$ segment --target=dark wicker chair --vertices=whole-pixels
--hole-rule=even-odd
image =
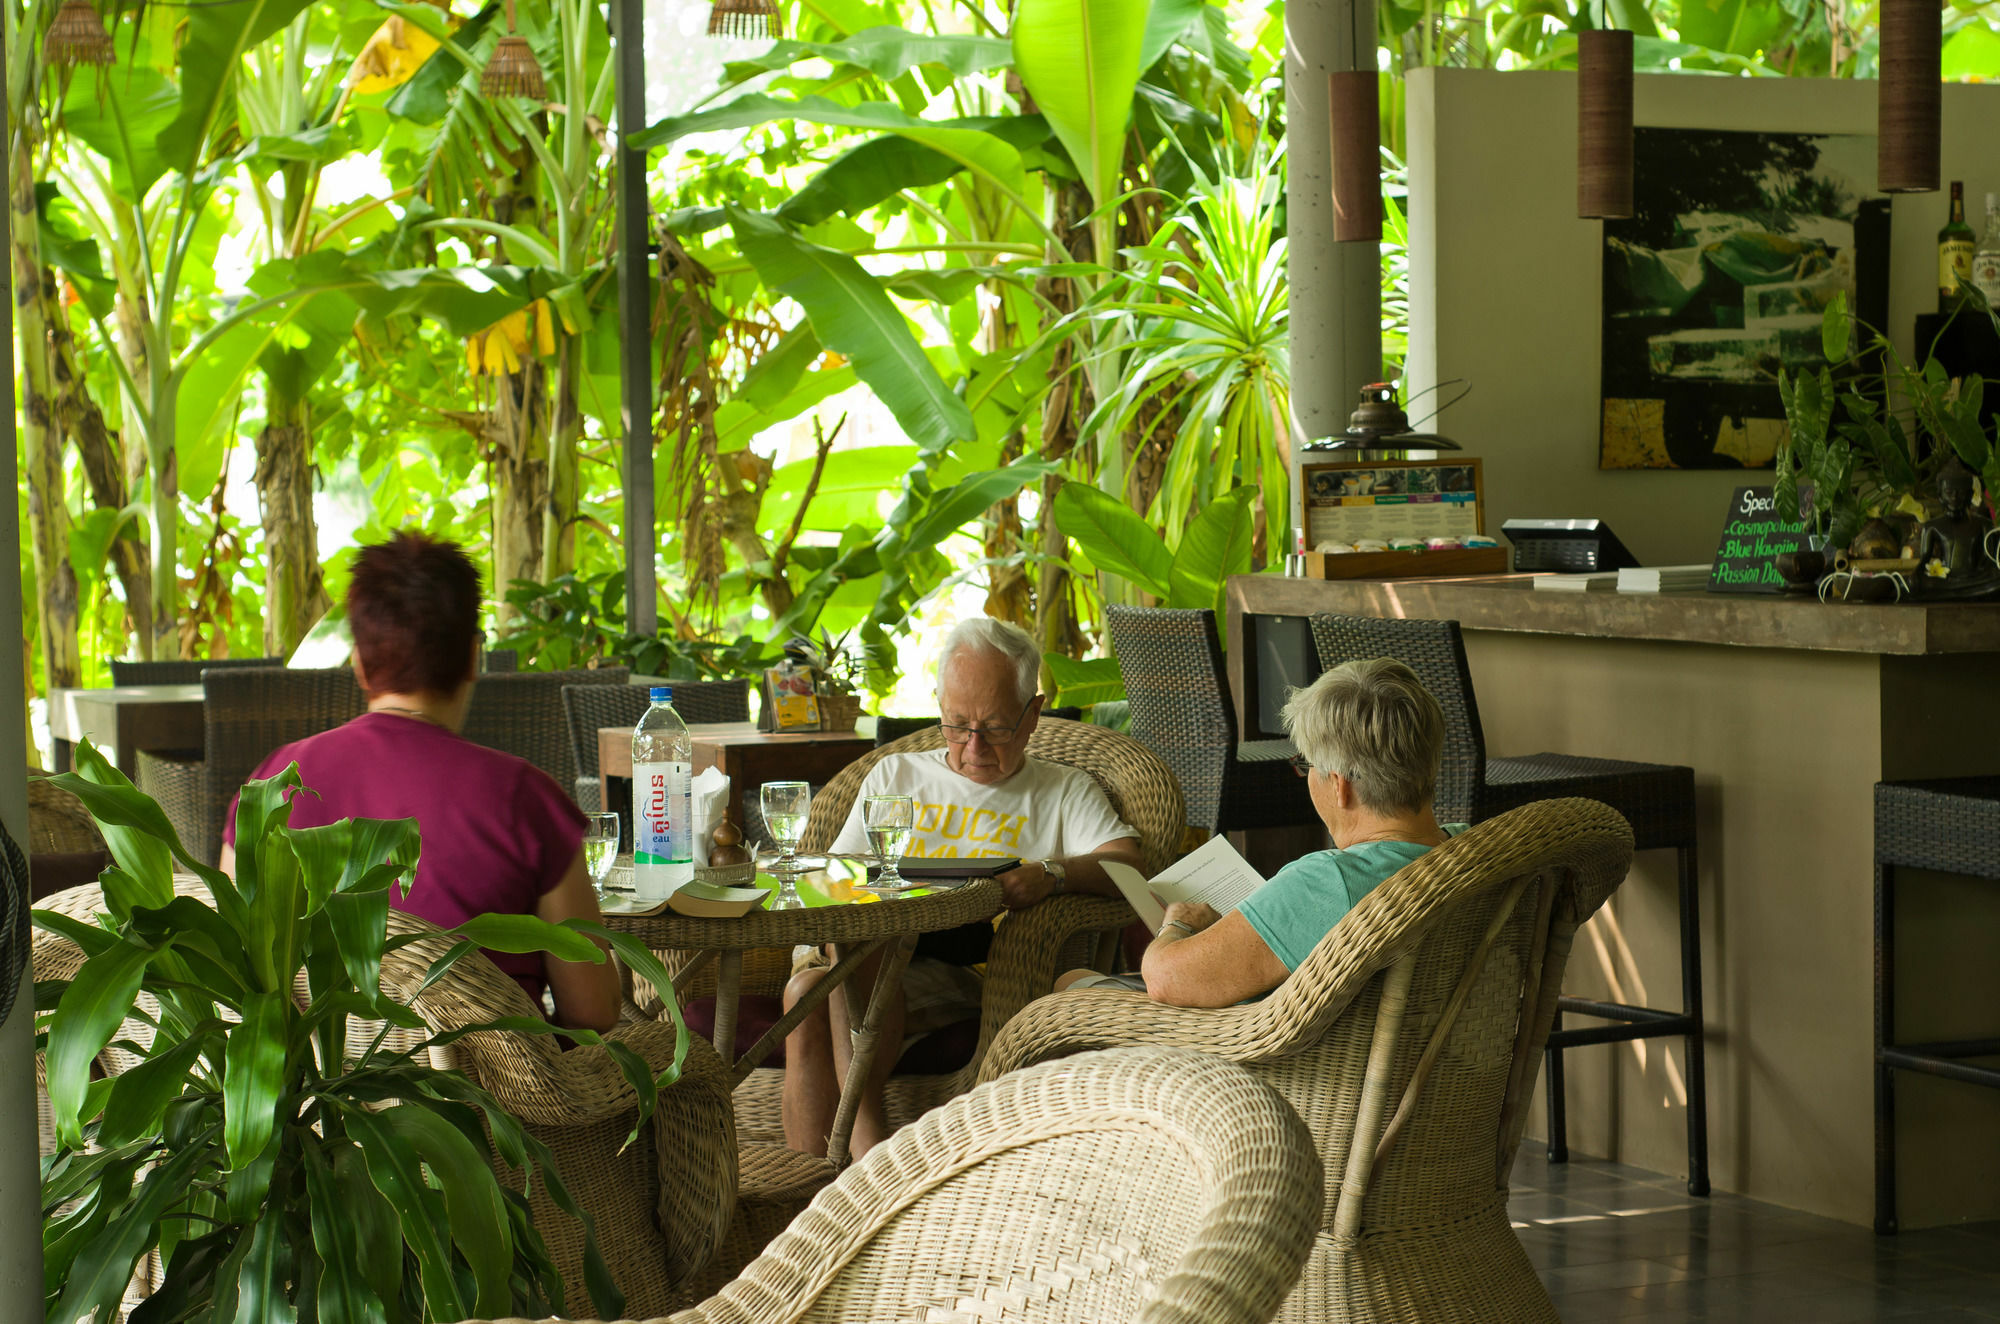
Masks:
[[[940,719],[936,717],[903,717],[878,715],[875,720],[875,744],[878,749],[931,726],[938,725]]]
[[[2000,1025],[1983,1037],[1939,1042],[1899,1042],[1895,1011],[1896,974],[1895,893],[1897,868],[1910,868],[2000,880],[2000,777],[1981,777],[1878,783],[1875,788],[1875,1006],[1874,1025],[1876,1180],[1875,1230],[1882,1235],[1897,1232],[1895,1071],[1912,1071],[2000,1090],[2000,1068],[1968,1060],[2000,1056]]]
[[[1677,854],[1683,1008],[1673,1011],[1565,996],[1559,999],[1556,1021],[1547,1044],[1550,1161],[1567,1160],[1562,1055],[1566,1048],[1655,1037],[1682,1037],[1685,1045],[1690,1194],[1708,1195],[1705,1080],[1694,780],[1692,768],[1548,753],[1509,758],[1488,758],[1458,622],[1317,614],[1310,620],[1321,669],[1356,659],[1391,657],[1408,664],[1440,703],[1446,720],[1447,741],[1436,794],[1437,817],[1444,822],[1478,823],[1533,801],[1581,796],[1610,805],[1631,822],[1637,849],[1673,849]],[[1563,1030],[1562,1012],[1580,1013],[1612,1024]]]
[[[248,668],[210,669],[200,678],[204,689],[204,748],[200,751],[139,751],[138,787],[159,802],[190,852],[208,865],[217,863],[227,805],[260,762],[281,746],[340,725],[365,711],[365,702],[350,668],[322,669]]]
[[[203,672],[211,669],[275,668],[285,666],[285,659],[281,657],[251,657],[241,658],[140,661],[112,660],[110,664],[113,686],[122,686],[200,683]]]
[[[1295,750],[1288,740],[1240,742],[1213,612],[1206,610],[1148,609],[1114,605],[1108,609],[1109,628],[1130,703],[1130,732],[1170,766],[1179,780],[1190,826],[1217,833],[1320,823],[1304,784],[1288,764]]]
[[[518,650],[511,648],[487,649],[482,656],[482,672],[488,674],[498,673],[507,674],[519,672]]]
[[[650,704],[650,687],[629,683],[613,691],[601,685],[572,685],[563,687],[562,698],[576,770],[572,792],[577,804],[587,811],[601,810],[598,731],[604,727],[637,725]],[[675,709],[687,723],[747,722],[749,718],[749,683],[747,679],[672,682]]]
[[[556,780],[559,786],[573,786],[578,772],[564,714],[563,687],[576,686],[628,689],[629,672],[623,666],[590,670],[482,674],[475,683],[462,735],[470,741],[524,758]]]

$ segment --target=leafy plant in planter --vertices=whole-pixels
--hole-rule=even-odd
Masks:
[[[390,883],[413,872],[420,845],[415,821],[346,820],[320,828],[291,828],[288,792],[304,793],[296,768],[244,787],[237,815],[238,869],[235,880],[192,859],[158,806],[84,742],[73,773],[52,779],[79,797],[99,822],[115,863],[100,878],[106,910],[96,926],[41,909],[36,924],[75,943],[86,957],[72,979],[37,986],[37,1048],[43,1052],[59,1149],[43,1163],[45,1306],[51,1324],[112,1317],[138,1260],[157,1247],[163,1268],[156,1292],[129,1315],[131,1324],[300,1320],[364,1324],[537,1313],[563,1300],[562,1286],[524,1196],[496,1179],[492,1151],[586,1226],[585,1279],[595,1309],[609,1319],[624,1309],[586,1217],[564,1187],[545,1147],[464,1074],[434,1068],[423,1051],[484,1029],[553,1034],[557,1027],[514,1017],[431,1036],[408,1050],[384,1046],[391,1026],[422,1033],[426,1022],[379,987],[383,956],[415,938],[386,936]],[[600,961],[594,934],[661,989],[666,974],[645,948],[598,925],[489,914],[449,932],[459,940],[426,971],[424,987],[477,947]],[[605,1043],[642,1102],[635,1137],[659,1088],[676,1079],[687,1042],[683,1027],[674,1061],[656,1077],[636,1055],[585,1030],[560,1031],[581,1043]],[[140,1063],[108,1079],[91,1079],[91,1063],[114,1041]],[[174,890],[175,863],[204,884],[212,902]],[[349,1016],[384,1024],[371,1043],[349,1041]],[[134,1018],[152,1033],[129,1035]]]
[[[1167,607],[1225,610],[1224,587],[1228,576],[1249,572],[1256,527],[1256,487],[1235,488],[1207,504],[1187,527],[1177,550],[1169,551],[1163,538],[1138,514],[1113,497],[1082,481],[1069,481],[1058,492],[1053,506],[1063,532],[1096,569],[1123,577]],[[1123,700],[1126,694],[1116,657],[1078,660],[1050,652],[1043,658],[1057,685],[1057,704],[1086,706]]]

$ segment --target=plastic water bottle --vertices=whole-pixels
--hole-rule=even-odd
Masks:
[[[633,776],[634,885],[637,898],[646,901],[661,901],[692,879],[691,737],[683,721],[673,707],[671,687],[655,687],[650,690],[651,705],[634,731],[632,754]]]

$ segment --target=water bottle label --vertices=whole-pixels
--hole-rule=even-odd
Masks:
[[[634,766],[634,861],[636,866],[684,863],[691,861],[691,768],[688,763],[662,762]]]

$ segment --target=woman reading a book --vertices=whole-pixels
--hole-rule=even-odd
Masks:
[[[1058,979],[1057,988],[1139,988],[1161,1003],[1192,1007],[1222,1007],[1263,995],[1282,982],[1366,893],[1463,827],[1440,827],[1432,803],[1446,728],[1441,708],[1406,665],[1390,659],[1348,662],[1321,675],[1310,687],[1294,691],[1284,710],[1284,725],[1300,753],[1293,761],[1335,846],[1287,865],[1226,915],[1196,901],[1170,905],[1137,975],[1107,976],[1079,970]]]

